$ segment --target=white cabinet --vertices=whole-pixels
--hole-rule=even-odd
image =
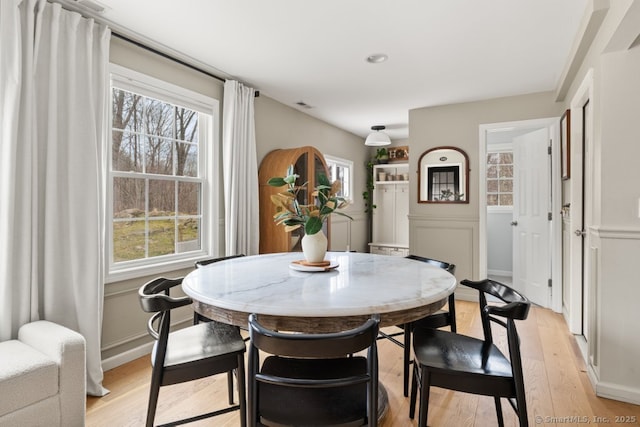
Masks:
[[[373,211],[373,241],[370,245],[370,252],[391,255],[406,256],[408,252],[409,232],[408,215],[409,209],[409,168],[407,163],[375,165],[373,169],[374,178],[373,203],[376,207]]]
[[[409,254],[408,248],[401,245],[384,244],[380,244],[370,243],[370,253],[375,254],[387,255],[394,256],[401,256],[403,257]]]

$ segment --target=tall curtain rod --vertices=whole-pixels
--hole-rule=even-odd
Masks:
[[[137,46],[158,55],[162,57],[199,72],[220,81],[224,83],[227,80],[211,73],[193,65],[165,53],[128,37],[113,31],[111,32],[112,36],[114,36]],[[255,97],[259,97],[261,93],[257,90],[255,90]]]

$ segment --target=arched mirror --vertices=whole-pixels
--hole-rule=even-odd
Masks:
[[[426,151],[420,157],[418,161],[418,203],[469,203],[469,162],[467,154],[459,148],[453,147],[437,147]]]

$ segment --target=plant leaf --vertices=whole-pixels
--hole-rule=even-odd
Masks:
[[[288,184],[286,182],[283,177],[273,177],[268,180],[267,184],[271,186],[278,187],[280,187]]]
[[[353,220],[354,219],[350,216],[344,213],[337,211],[332,212],[337,215],[338,215],[351,219],[349,220]]]
[[[284,229],[286,233],[287,232],[290,232],[300,228],[302,226],[299,224],[295,225],[292,226],[290,225],[285,225]]]
[[[283,179],[286,184],[294,184],[297,179],[300,176],[296,174],[291,174],[283,178]]]
[[[319,174],[318,177],[318,182],[319,186],[326,186],[331,187],[331,183],[327,176],[324,174]]]
[[[309,218],[305,224],[305,233],[310,235],[315,234],[321,230],[322,228],[323,223],[320,217],[314,216],[313,216]]]

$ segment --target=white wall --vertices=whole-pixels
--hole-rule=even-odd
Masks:
[[[588,71],[592,69],[594,82],[592,106],[594,112],[593,135],[593,152],[588,157],[593,159],[594,182],[590,192],[591,204],[585,208],[592,214],[593,223],[588,232],[587,263],[590,267],[587,277],[586,288],[591,297],[589,335],[587,339],[586,359],[589,376],[598,395],[640,404],[640,370],[638,364],[640,353],[637,326],[640,322],[640,312],[637,308],[640,297],[640,289],[636,267],[640,256],[640,221],[638,207],[640,196],[640,169],[637,165],[640,157],[640,131],[637,102],[640,97],[640,47],[631,45],[640,33],[640,2],[623,1],[609,2],[609,9],[601,28],[572,84],[566,99],[568,105]],[[575,182],[573,178],[564,183],[565,193],[569,194]]]
[[[592,366],[597,389],[601,395],[628,400],[640,404],[640,371],[637,364],[640,359],[640,343],[637,327],[640,322],[640,312],[637,308],[640,297],[637,263],[640,258],[640,221],[638,207],[640,196],[640,169],[637,164],[640,157],[640,131],[637,102],[640,97],[640,46],[627,51],[621,51],[603,55],[600,80],[602,97],[600,101],[601,121],[600,135],[595,137],[601,148],[599,167],[602,171],[598,197],[601,201],[600,221],[590,232],[595,274],[590,285],[596,296],[596,320],[594,337],[598,345],[594,350]]]

